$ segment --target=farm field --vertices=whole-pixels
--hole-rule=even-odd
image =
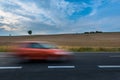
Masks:
[[[34,41],[32,40],[39,41],[47,41],[55,43],[62,46],[74,46],[89,47],[120,47],[120,32],[115,32],[117,33],[104,33],[88,34],[66,34],[50,35],[35,35],[27,36],[29,35],[25,36],[0,36],[0,40],[1,46],[4,42],[4,45],[8,44],[9,42],[20,41],[25,41],[23,40],[30,41]]]
[[[114,49],[116,50],[117,48],[117,52],[120,48],[120,32],[114,32],[112,33],[102,33],[86,34],[64,34],[48,35],[34,35],[28,36],[30,35],[24,36],[0,36],[0,45],[3,46],[8,45],[12,42],[19,41],[46,41],[54,43],[58,45],[62,48],[67,49],[72,49],[74,52],[74,49],[72,48],[78,49],[78,52],[81,47],[84,52],[84,48],[87,48],[88,51],[92,49],[89,48],[94,48],[96,51],[103,50],[102,48],[110,49],[108,48]]]

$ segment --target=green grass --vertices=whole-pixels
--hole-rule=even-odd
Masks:
[[[75,52],[120,52],[120,48],[118,47],[119,48],[109,47],[76,47],[64,46],[60,46],[60,48],[64,49]]]
[[[75,47],[71,46],[60,46],[61,49],[64,49],[75,52],[120,52],[120,47],[116,48],[112,47],[85,47],[73,46]],[[9,52],[11,47],[12,46],[0,46],[0,52]]]
[[[10,46],[0,46],[0,52],[9,52],[10,50]]]

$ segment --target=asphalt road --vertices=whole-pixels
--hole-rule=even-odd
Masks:
[[[75,56],[74,60],[67,62],[60,62],[42,61],[34,61],[24,62],[18,63],[16,59],[11,57],[12,56],[6,56],[7,53],[0,53],[0,80],[120,80],[120,53],[75,53]]]

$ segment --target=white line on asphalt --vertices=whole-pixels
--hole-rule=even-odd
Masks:
[[[120,65],[98,65],[99,68],[120,68]]]
[[[0,69],[22,69],[22,66],[17,66],[15,67],[0,67]]]
[[[75,68],[75,66],[48,66],[48,68]]]

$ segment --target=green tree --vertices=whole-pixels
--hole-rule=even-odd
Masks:
[[[32,34],[32,30],[29,30],[28,33],[30,36]]]

